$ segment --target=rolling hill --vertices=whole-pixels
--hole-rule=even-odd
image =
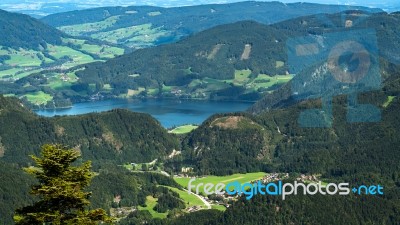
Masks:
[[[365,7],[336,5],[326,5],[303,3],[298,3],[286,4],[278,2],[256,2],[252,1],[227,4],[216,4],[168,8],[145,6],[113,7],[107,7],[68,12],[50,15],[41,19],[42,21],[67,33],[76,36],[84,36],[96,39],[124,45],[135,48],[139,48],[173,42],[189,35],[220,25],[246,20],[253,20],[260,23],[270,24],[297,17],[302,16],[320,13],[334,13],[347,10],[363,10],[369,12],[383,12],[379,9],[373,9]]]
[[[177,43],[160,46],[154,48],[142,49],[106,62],[86,65],[85,69],[76,73],[80,79],[80,83],[99,83],[113,87],[112,94],[125,93],[136,90],[136,96],[150,96],[210,99],[229,99],[256,100],[261,92],[272,90],[280,84],[290,80],[291,76],[287,72],[287,68],[284,63],[285,59],[284,41],[288,38],[286,34],[274,28],[251,21],[245,21],[232,24],[219,26],[199,33]],[[282,75],[278,77],[271,78],[275,75]],[[102,87],[98,85],[100,92]]]
[[[34,73],[46,71],[53,71],[53,74],[48,74],[49,81],[47,85],[42,86],[42,89],[47,87],[55,89],[60,86],[69,84],[76,81],[77,77],[71,74],[64,73],[65,70],[82,64],[97,61],[103,61],[124,53],[124,49],[116,46],[83,38],[75,38],[68,35],[37,20],[26,15],[7,12],[0,9],[0,85],[2,94],[14,94],[20,97],[25,97],[33,103],[46,103],[53,98],[40,89],[36,89],[26,86],[26,90],[16,90],[15,82]],[[16,92],[9,92],[13,90]]]

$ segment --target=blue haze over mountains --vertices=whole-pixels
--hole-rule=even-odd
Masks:
[[[240,2],[240,0],[164,0],[88,0],[83,2],[76,0],[41,0],[37,1],[29,0],[3,0],[0,4],[0,8],[9,11],[19,12],[29,14],[36,17],[40,17],[55,13],[91,8],[109,6],[121,6],[146,5],[164,7],[171,7],[186,6],[206,4],[216,4]],[[391,12],[400,10],[400,2],[396,0],[377,1],[375,0],[309,0],[304,2],[324,4],[354,5],[378,8]],[[282,0],[283,3],[287,3],[302,2],[297,0]]]

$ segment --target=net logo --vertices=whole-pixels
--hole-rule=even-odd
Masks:
[[[244,195],[248,201],[256,195],[262,195],[281,196],[282,200],[286,200],[288,196],[295,195],[314,195],[318,194],[323,195],[348,195],[352,193],[359,195],[384,195],[383,186],[379,185],[371,185],[369,186],[363,185],[351,188],[349,183],[337,183],[322,184],[321,182],[315,183],[310,183],[306,184],[301,182],[287,183],[283,183],[282,181],[272,182],[265,184],[260,181],[252,183],[244,183],[242,184],[237,181],[231,182],[227,184],[219,183],[215,185],[212,183],[198,183],[197,185],[193,184],[195,177],[188,182],[188,194],[193,194],[192,189],[198,195],[202,193],[209,195],[215,194],[220,195],[226,194],[231,196],[240,195]]]

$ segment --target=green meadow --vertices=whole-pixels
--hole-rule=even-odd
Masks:
[[[138,209],[141,210],[147,210],[151,214],[153,218],[162,218],[160,219],[166,218],[168,213],[160,213],[156,212],[153,208],[156,206],[157,202],[158,199],[151,196],[147,196],[146,199],[146,207],[139,206]]]
[[[192,182],[193,185],[197,185],[200,183],[211,183],[215,185],[219,183],[222,183],[227,184],[231,182],[237,181],[240,183],[244,183],[252,181],[261,179],[262,178],[267,174],[263,172],[255,172],[257,173],[236,174],[231,175],[227,176],[207,176],[199,178],[196,178],[194,182]],[[188,184],[191,179],[192,178],[183,178],[175,177],[174,179],[177,183],[186,188],[187,188]]]
[[[176,188],[166,186],[166,187],[175,192],[179,194],[179,196],[184,202],[187,208],[194,206],[200,206],[205,209],[206,209],[206,207],[204,203],[199,198],[192,194],[190,194],[186,191],[180,190]]]
[[[113,26],[118,20],[120,16],[112,16],[100,22],[88,23],[79,24],[75,25],[58,27],[58,29],[59,29],[64,32],[73,36],[80,36],[86,33],[99,31]]]
[[[170,133],[179,134],[184,134],[189,133],[195,129],[199,127],[195,125],[185,125],[177,127],[170,131]]]
[[[388,96],[387,100],[383,105],[384,108],[388,107],[394,99],[396,97],[394,96]]]
[[[31,93],[23,95],[32,103],[37,105],[41,105],[45,104],[50,101],[54,99],[53,98],[51,95],[47,94],[42,91],[38,91],[40,92]]]

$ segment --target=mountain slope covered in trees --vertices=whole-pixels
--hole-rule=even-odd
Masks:
[[[302,33],[302,35],[314,36],[316,40],[326,35],[349,31],[360,29],[372,29],[376,34],[378,52],[376,54],[379,58],[379,72],[383,82],[393,74],[398,72],[396,66],[400,64],[398,53],[400,51],[399,46],[400,34],[397,28],[400,21],[399,13],[386,14],[386,13],[375,14],[369,17],[363,17],[362,14],[358,14],[350,11],[343,19],[335,15],[314,15],[286,21],[271,26],[290,32],[295,35]],[[277,91],[273,93],[268,93],[259,101],[248,110],[252,113],[258,113],[271,108],[281,107],[290,104],[294,103],[292,85],[297,80],[296,76],[292,81],[288,83]],[[327,62],[327,57],[321,60],[316,57],[314,65],[307,65],[308,68],[300,72],[298,79],[310,74],[315,73],[318,69],[322,68],[323,64]],[[346,21],[354,21],[353,27],[349,28],[344,28]]]
[[[0,45],[6,47],[15,48],[13,49],[24,48],[36,50],[39,50],[40,47],[44,48],[46,44],[60,45],[62,42],[61,38],[68,36],[54,28],[28,16],[27,15],[12,13],[2,10],[0,10],[0,23],[2,28],[2,32],[0,34]]]
[[[105,62],[86,65],[84,70],[75,72],[80,79],[77,90],[91,92],[88,88],[88,84],[96,84],[96,91],[119,96],[122,93],[130,93],[134,96],[146,97],[150,96],[211,99],[256,100],[263,94],[272,92],[284,83],[292,79],[293,70],[288,63],[288,57],[287,41],[294,38],[305,36],[317,38],[324,34],[356,31],[360,29],[371,29],[376,30],[379,55],[387,59],[398,60],[391,56],[396,55],[400,36],[397,32],[397,26],[400,15],[393,13],[368,14],[358,11],[349,11],[342,14],[327,15],[323,14],[311,17],[299,18],[268,26],[249,21],[219,26],[199,33],[177,43],[139,50]],[[349,21],[354,21],[353,27],[345,27],[342,17]],[[103,88],[112,86],[112,91]]]
[[[44,105],[54,100],[55,105],[60,106],[65,106],[71,103],[66,96],[57,96],[56,92],[60,89],[64,88],[77,81],[77,77],[73,74],[67,72],[67,70],[79,65],[96,61],[103,61],[124,53],[125,49],[114,45],[86,38],[75,38],[60,31],[38,20],[22,14],[7,12],[0,9],[0,93],[14,95],[23,98],[34,105]],[[28,85],[24,87],[17,84],[19,80],[32,74],[41,72],[46,73],[47,80],[44,83]]]
[[[178,139],[173,135],[168,133],[155,119],[148,115],[136,113],[125,110],[115,110],[99,114],[94,113],[87,115],[63,117],[45,118],[38,116],[25,107],[17,99],[0,96],[0,166],[2,181],[0,187],[0,196],[2,200],[0,204],[0,224],[11,224],[13,211],[31,202],[33,198],[28,195],[28,188],[34,181],[22,171],[21,166],[28,166],[33,163],[28,155],[38,155],[41,145],[58,143],[81,152],[83,161],[92,160],[93,169],[100,174],[94,178],[91,188],[95,194],[93,198],[93,207],[102,207],[108,210],[113,206],[120,205],[113,202],[114,198],[119,195],[121,199],[120,203],[123,207],[131,207],[145,204],[146,196],[161,191],[152,187],[152,180],[157,180],[157,174],[152,178],[144,176],[135,177],[124,168],[116,166],[134,162],[138,163],[149,162],[157,159],[162,161],[175,149],[179,148]],[[161,177],[159,183],[171,186],[178,186],[172,181],[161,181],[168,179]],[[137,183],[146,184],[140,192],[137,188]]]
[[[211,28],[218,25],[232,23],[244,20],[252,20],[266,24],[270,24],[297,17],[302,16],[320,13],[334,13],[347,10],[362,10],[370,12],[380,12],[383,10],[356,6],[334,5],[326,5],[306,3],[294,3],[286,4],[278,2],[261,2],[250,1],[228,4],[215,4],[181,7],[164,8],[160,7],[144,6],[116,7],[107,7],[68,12],[50,15],[41,19],[52,26],[56,27],[65,32],[77,36],[85,36],[102,40],[111,40],[115,43],[123,44],[132,47],[139,47],[155,45],[178,40],[183,37],[189,35]]]
[[[127,110],[115,110],[99,114],[93,113],[92,114],[69,117],[60,117],[48,118],[40,117],[19,104],[15,99],[1,97],[0,133],[2,150],[1,159],[5,161],[26,165],[29,154],[37,154],[40,146],[46,143],[58,143],[75,148],[82,152],[83,160],[93,160],[97,161],[106,160],[112,160],[119,163],[135,162],[148,162],[158,158],[166,156],[179,146],[176,139],[163,128],[155,119],[148,115],[137,113],[133,113]],[[7,105],[12,105],[10,109]]]

